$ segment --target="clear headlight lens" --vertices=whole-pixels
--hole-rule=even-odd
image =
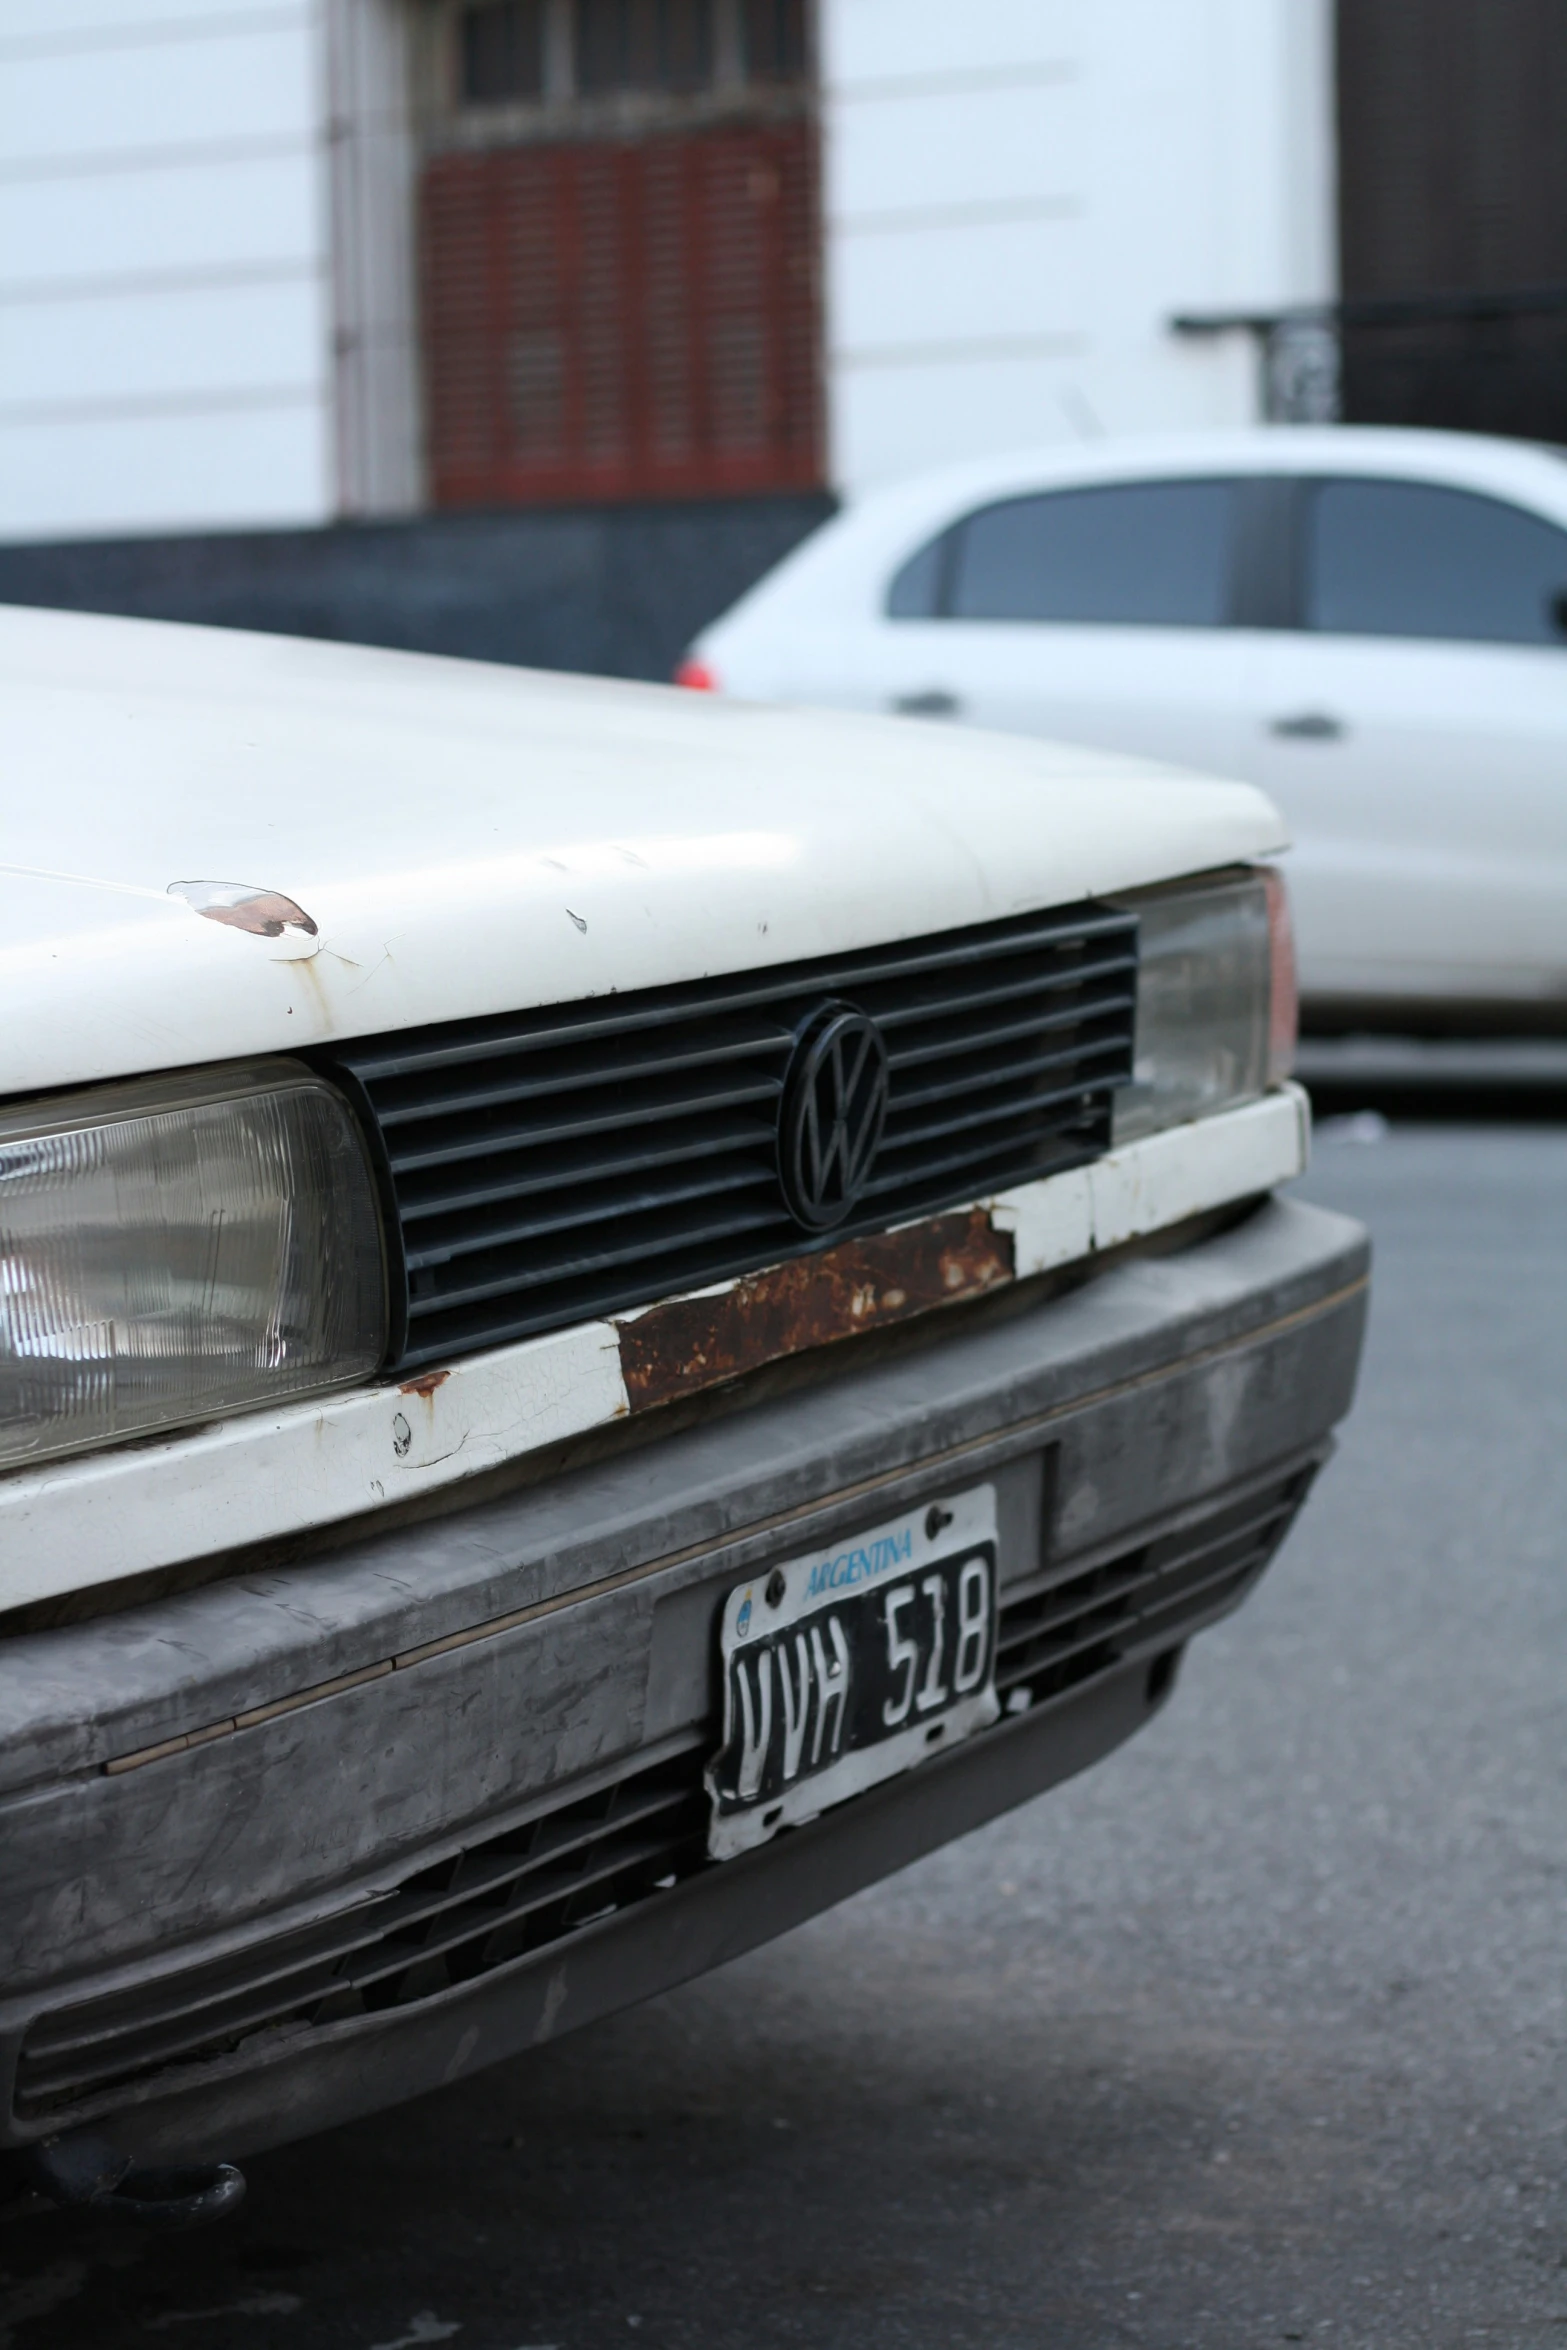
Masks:
[[[365,1151],[345,1101],[308,1071],[285,1062],[93,1090],[0,1113],[0,1464],[11,1465],[291,1398],[364,1378],[378,1367],[386,1345],[386,1307],[379,1220]]]
[[[1182,884],[1122,901],[1139,914],[1139,972],[1133,1081],[1117,1097],[1113,1140],[1121,1143],[1252,1100],[1288,1075],[1293,1059],[1296,1022],[1295,972],[1287,902],[1282,877],[1270,868]]]

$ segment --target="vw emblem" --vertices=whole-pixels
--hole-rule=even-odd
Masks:
[[[832,1005],[803,1032],[786,1079],[779,1139],[781,1184],[792,1215],[809,1230],[825,1230],[847,1217],[865,1186],[881,1137],[888,1105],[889,1067],[886,1045],[875,1021],[846,1005]]]

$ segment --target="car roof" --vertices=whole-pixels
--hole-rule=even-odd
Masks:
[[[1271,425],[1231,431],[1193,431],[1016,449],[937,468],[849,497],[839,515],[813,534],[696,640],[705,658],[739,628],[792,613],[819,620],[879,603],[890,573],[949,523],[984,503],[1074,486],[1221,475],[1362,474],[1433,481],[1517,502],[1567,528],[1567,449],[1482,436],[1391,427]]]
[[[1196,478],[1215,474],[1374,473],[1430,478],[1567,505],[1567,449],[1488,436],[1387,426],[1269,426],[1241,430],[1118,437],[1091,442],[1023,447],[926,471],[877,488],[849,502],[851,511],[950,494],[954,497],[994,494],[1028,488],[1169,476]]]

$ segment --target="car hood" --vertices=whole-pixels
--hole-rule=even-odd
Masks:
[[[524,1009],[917,936],[1275,852],[1285,841],[1280,817],[1256,791],[1102,754],[926,723],[748,706],[669,690],[234,632],[15,609],[0,612],[0,962],[8,1010],[0,1069],[4,1093],[300,1047],[467,1015]],[[196,910],[213,885],[286,897],[303,913],[269,937]]]

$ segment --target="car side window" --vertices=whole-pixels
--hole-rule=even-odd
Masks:
[[[1484,494],[1425,483],[1365,478],[1324,480],[1310,487],[1305,538],[1304,620],[1309,629],[1346,634],[1557,645],[1567,642],[1567,532],[1519,507]]]
[[[1236,484],[1225,480],[1180,480],[1062,490],[999,501],[969,514],[908,561],[891,586],[889,617],[1183,627],[1219,626],[1229,619]]]
[[[897,572],[888,591],[886,608],[888,616],[895,619],[929,619],[941,616],[944,569],[951,532],[944,532],[918,550]]]

